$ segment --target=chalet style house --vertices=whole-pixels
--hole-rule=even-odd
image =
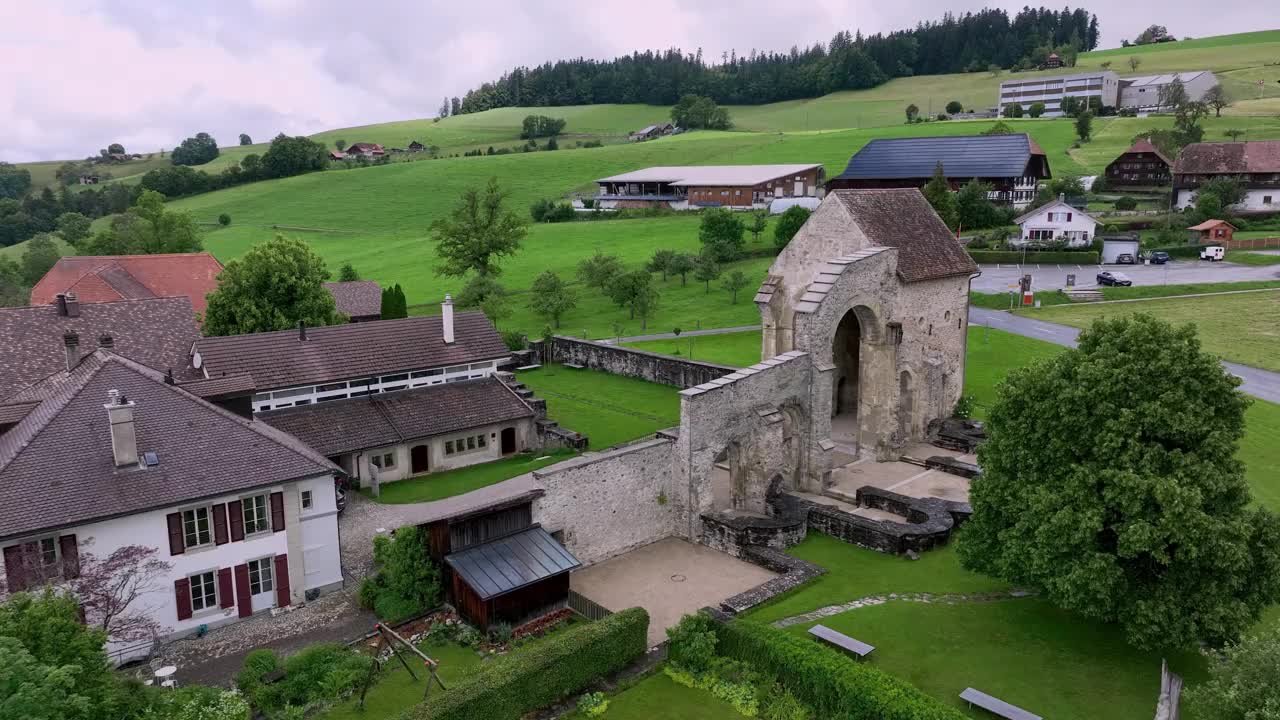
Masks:
[[[375,143],[360,142],[351,144],[344,152],[344,157],[364,156],[371,158],[379,157],[385,155],[386,151],[382,145]]]
[[[1167,185],[1171,179],[1171,163],[1163,153],[1146,139],[1139,139],[1127,150],[1106,166],[1105,175],[1108,186],[1115,187],[1151,187]]]
[[[536,445],[535,410],[494,374],[511,354],[482,312],[454,312],[451,299],[445,298],[442,315],[233,336],[200,338],[195,342],[188,370],[221,385],[218,402],[245,410],[258,420],[290,433],[331,459],[358,485],[386,482],[497,459]]]
[[[679,210],[718,207],[746,210],[767,208],[774,198],[818,197],[825,174],[822,164],[801,165],[744,165],[652,167],[597,180],[598,190],[594,200],[597,208],[609,209],[663,207]]]
[[[1280,139],[1270,141],[1214,142],[1195,143],[1184,147],[1173,168],[1173,184],[1176,208],[1183,209],[1194,204],[1197,190],[1201,184],[1215,178],[1224,177],[1237,179],[1245,191],[1245,199],[1233,208],[1242,211],[1272,211],[1280,209]]]
[[[1020,209],[1034,200],[1039,182],[1051,176],[1046,154],[1027,134],[874,139],[852,156],[845,171],[827,182],[827,190],[854,189],[920,188],[930,181],[939,163],[953,191],[975,178],[992,186],[990,200]]]
[[[1096,235],[1098,222],[1094,217],[1083,211],[1070,205],[1060,195],[1059,199],[1034,209],[1014,220],[1020,229],[1020,239],[1010,244],[1034,244],[1043,245],[1047,243],[1062,242],[1071,248],[1087,247]]]

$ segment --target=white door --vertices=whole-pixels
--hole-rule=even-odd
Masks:
[[[795,186],[794,195],[798,197],[802,197],[805,193],[804,189],[805,185],[803,180],[799,180],[795,182]]]
[[[775,187],[774,191],[775,197],[779,198],[783,197],[783,188],[780,183],[779,185]]]
[[[251,607],[254,613],[275,607],[275,590],[273,559],[269,557],[256,560],[248,561]]]

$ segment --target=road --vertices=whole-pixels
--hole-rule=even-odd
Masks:
[[[983,308],[970,307],[970,325],[984,326],[1069,347],[1076,347],[1076,338],[1080,331],[1076,328]],[[1280,373],[1223,361],[1224,368],[1244,381],[1240,389],[1247,394],[1269,402],[1280,403]]]
[[[1105,266],[1109,269],[1122,271],[1133,280],[1135,285],[1151,285],[1280,280],[1280,265],[1266,266],[1249,266],[1226,262],[1172,261],[1163,265]],[[1008,291],[1010,285],[1016,286],[1023,273],[1031,273],[1034,290],[1044,291],[1065,288],[1068,274],[1075,274],[1077,288],[1096,288],[1096,275],[1102,268],[1094,265],[1065,265],[1045,264],[1005,265],[980,265],[982,274],[972,281],[972,290],[987,293]]]

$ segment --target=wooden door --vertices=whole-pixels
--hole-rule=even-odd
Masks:
[[[429,446],[425,445],[416,445],[411,448],[411,473],[415,475],[425,473],[429,471]]]
[[[503,455],[507,455],[516,452],[516,444],[515,427],[504,428],[501,432],[501,451]]]

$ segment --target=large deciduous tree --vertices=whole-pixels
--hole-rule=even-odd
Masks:
[[[490,179],[484,189],[468,188],[448,217],[438,219],[430,225],[437,244],[436,252],[442,260],[437,270],[445,276],[463,276],[469,272],[485,276],[498,276],[501,272],[499,258],[516,254],[527,232],[525,221],[506,207],[507,195],[500,187],[495,177]]]
[[[168,630],[155,619],[154,600],[148,605],[148,600],[164,589],[160,583],[173,565],[158,558],[156,548],[137,545],[121,546],[103,558],[92,552],[92,541],[81,542],[78,554],[79,574],[71,582],[71,586],[84,611],[88,622],[104,631],[110,640],[116,642],[136,642],[155,639]]]
[[[1184,696],[1186,702],[1202,720],[1274,720],[1280,717],[1280,625],[1273,626],[1212,654],[1208,681],[1189,687]]]
[[[704,129],[727,130],[733,126],[727,109],[720,107],[712,98],[696,95],[688,94],[681,97],[671,111],[671,119],[676,126],[686,129]]]
[[[304,136],[287,136],[282,133],[272,140],[267,151],[263,153],[260,162],[261,173],[268,177],[285,177],[324,169],[328,163],[328,153],[324,145]]]
[[[965,567],[1038,589],[1056,606],[1119,626],[1129,643],[1141,648],[1168,648],[1231,641],[1258,619],[1262,609],[1280,599],[1280,519],[1252,503],[1242,463],[1235,457],[1249,400],[1235,389],[1240,381],[1224,371],[1216,357],[1202,352],[1193,326],[1174,327],[1148,315],[1098,321],[1079,335],[1079,346],[1046,361],[1012,372],[1000,386],[988,420],[990,439],[978,451],[984,474],[971,485],[972,517],[959,534],[959,554]]]
[[[779,217],[775,224],[774,231],[774,238],[775,246],[780,249],[784,248],[791,240],[808,219],[811,213],[808,209],[798,205],[794,205],[785,210]]]
[[[90,235],[91,219],[78,212],[67,212],[60,215],[57,219],[58,234],[68,243],[74,246]]]
[[[1221,117],[1221,111],[1230,106],[1233,102],[1228,93],[1220,84],[1216,84],[1207,90],[1202,100],[1207,106],[1213,108],[1215,112],[1215,117]]]
[[[31,189],[31,176],[29,170],[0,160],[0,198],[21,199]]]
[[[337,312],[333,295],[322,285],[329,277],[324,261],[302,240],[278,236],[253,247],[240,258],[229,262],[218,278],[218,289],[209,295],[203,326],[205,335],[216,336],[291,329],[302,323],[308,326],[332,325],[343,321],[343,317]]]
[[[528,307],[541,318],[552,321],[556,329],[560,328],[561,319],[564,314],[576,307],[577,301],[575,292],[553,271],[547,269],[537,276],[531,286]]]
[[[956,195],[957,218],[959,226],[968,229],[988,228],[997,224],[999,220],[999,213],[990,200],[988,195],[992,190],[992,186],[975,178],[963,185]]]
[[[176,165],[201,165],[210,162],[219,155],[219,151],[216,140],[206,132],[200,132],[194,136],[186,139],[176,148],[171,153],[171,162]]]
[[[33,237],[25,243],[21,266],[22,278],[27,286],[33,286],[56,264],[61,255],[60,251],[52,236],[46,233],[42,233]]]
[[[699,231],[699,239],[702,245],[702,253],[711,255],[719,262],[728,262],[740,257],[745,247],[744,233],[745,227],[740,217],[731,210],[724,208],[714,208],[703,211]]]
[[[203,249],[200,233],[189,213],[182,211],[170,211],[166,209],[163,194],[152,190],[142,191],[137,201],[126,213],[113,219],[109,228],[98,233],[87,243],[88,254],[107,255],[178,253],[198,252]]]

